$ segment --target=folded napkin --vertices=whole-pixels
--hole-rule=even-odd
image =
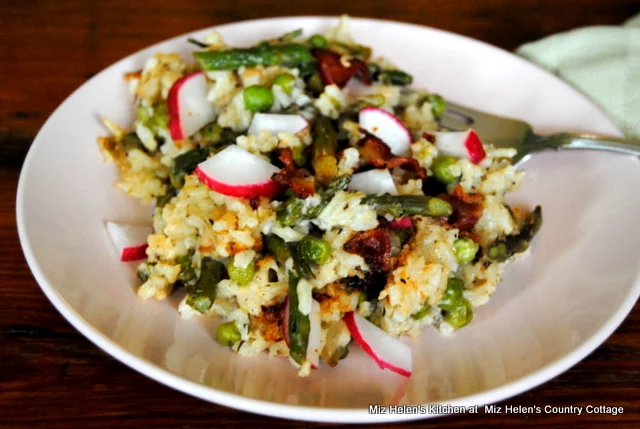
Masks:
[[[546,69],[568,82],[596,103],[614,121],[627,137],[640,138],[640,14],[620,26],[599,26],[582,28],[551,36],[535,42],[526,44],[517,49],[516,53]]]

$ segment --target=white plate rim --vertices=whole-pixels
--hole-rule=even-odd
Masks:
[[[21,170],[16,195],[16,216],[19,239],[26,260],[39,286],[53,305],[71,325],[97,346],[129,367],[154,380],[191,396],[239,410],[273,417],[305,421],[339,423],[375,423],[417,420],[446,414],[389,414],[383,415],[369,414],[367,410],[361,409],[316,407],[281,404],[259,400],[221,391],[183,378],[142,359],[112,341],[96,329],[73,309],[55,289],[48,280],[37,261],[28,239],[23,214],[25,199],[24,183],[34,154],[43,141],[41,136],[58,112],[93,79],[108,72],[122,61],[161,44],[185,38],[192,34],[215,29],[224,30],[226,26],[247,25],[271,20],[286,21],[305,19],[337,20],[337,16],[319,16],[308,16],[272,17],[234,22],[188,32],[159,42],[141,49],[119,60],[102,70],[70,94],[47,119],[32,142]],[[582,360],[604,342],[624,320],[633,308],[640,295],[640,278],[638,278],[615,314],[586,341],[566,355],[519,379],[487,391],[434,404],[467,407],[475,405],[481,406],[501,401],[530,390],[548,381],[567,370]],[[558,78],[544,69],[517,56],[508,51],[470,37],[431,27],[391,20],[351,17],[355,20],[376,23],[389,23],[429,30],[463,39],[467,42],[488,48],[501,55],[508,55],[511,59],[533,66],[557,80]],[[591,100],[567,83],[560,81],[564,85],[589,103],[597,107]],[[623,135],[607,115],[600,110],[614,128],[618,130],[618,135]]]

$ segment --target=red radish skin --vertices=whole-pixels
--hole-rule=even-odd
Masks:
[[[409,216],[398,219],[394,219],[394,220],[390,222],[390,226],[395,229],[400,229],[409,228],[413,227],[413,225],[410,217],[407,217]]]
[[[183,77],[177,80],[170,89],[167,100],[169,122],[168,127],[172,140],[184,140],[197,132],[208,123],[215,119],[216,113],[213,107],[207,99],[207,89],[206,78],[204,72],[196,72]]]
[[[170,89],[167,100],[168,116],[169,117],[168,126],[171,138],[174,140],[183,140],[185,137],[181,126],[180,125],[180,121],[178,96],[180,88],[188,78],[186,75],[175,82]]]
[[[242,198],[253,198],[261,196],[269,197],[277,193],[281,186],[270,178],[281,170],[261,158],[236,145],[231,145],[200,164],[196,167],[195,172],[200,181],[214,191],[224,195]]]
[[[483,160],[486,156],[486,153],[484,149],[483,145],[478,135],[474,130],[470,130],[467,138],[465,142],[465,146],[468,152],[470,161],[475,164],[477,164]]]
[[[358,345],[371,357],[372,357],[381,369],[388,369],[405,377],[410,377],[412,372],[404,368],[401,368],[394,365],[381,359],[366,341],[361,334],[355,319],[355,313],[353,311],[346,313],[344,319],[352,336]],[[364,322],[371,323],[365,319]]]
[[[374,135],[390,147],[392,153],[397,156],[402,156],[409,152],[412,141],[412,137],[409,131],[399,119],[392,114],[382,109],[375,107],[366,107],[360,110],[359,117],[359,126]]]
[[[435,136],[435,144],[437,149],[442,153],[456,157],[469,159],[472,163],[477,164],[481,162],[486,157],[486,153],[479,137],[474,130],[470,129],[466,131],[456,132],[438,132],[428,133]]]
[[[144,244],[136,247],[132,247],[124,248],[121,255],[121,261],[125,262],[134,261],[146,258],[146,250],[149,244]]]
[[[114,222],[106,222],[106,229],[111,242],[118,255],[119,259],[124,262],[134,261],[146,258],[147,239],[149,235],[153,233],[153,229],[149,226],[122,224]]]
[[[258,184],[245,186],[239,186],[229,185],[219,182],[212,178],[207,176],[199,167],[196,167],[195,173],[201,182],[203,183],[211,189],[223,195],[248,199],[263,196],[269,197],[274,195],[280,190],[280,185],[271,180],[270,181]]]

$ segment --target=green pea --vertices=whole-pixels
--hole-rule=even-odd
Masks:
[[[240,268],[236,266],[232,262],[228,265],[227,269],[230,279],[239,285],[243,286],[249,283],[253,278],[255,274],[256,270],[254,261],[252,261],[244,268]]]
[[[505,260],[505,256],[507,255],[507,248],[505,243],[501,242],[493,245],[488,249],[487,254],[488,258],[492,260],[501,262]]]
[[[465,264],[473,261],[479,248],[478,244],[469,238],[461,238],[454,241],[454,252],[457,259],[460,264]]]
[[[297,244],[297,251],[299,254],[306,262],[318,264],[326,264],[331,258],[332,254],[332,250],[330,245],[327,241],[307,235]]]
[[[284,73],[278,75],[274,77],[272,84],[274,85],[278,85],[282,88],[285,93],[290,95],[295,85],[296,77],[288,73]]]
[[[203,141],[210,144],[218,142],[222,136],[222,127],[215,122],[211,122],[204,127],[200,130],[200,134]]]
[[[327,39],[323,36],[319,34],[315,34],[310,37],[308,41],[311,46],[319,48],[326,48],[329,44]]]
[[[320,76],[318,73],[314,73],[309,79],[308,84],[308,86],[312,92],[319,94],[323,92],[324,90],[324,85]]]
[[[446,109],[446,104],[444,98],[438,94],[431,94],[426,97],[426,101],[430,103],[432,107],[432,114],[436,119],[440,118]]]
[[[453,278],[448,280],[446,290],[443,298],[438,305],[438,307],[444,310],[444,314],[443,319],[453,327],[457,329],[462,327],[469,323],[472,320],[473,316],[471,305],[463,296],[464,286],[461,280]]]
[[[448,279],[447,288],[442,299],[438,305],[438,307],[444,310],[450,310],[454,309],[459,306],[464,299],[463,295],[464,287],[462,281],[458,279],[452,278],[453,279]]]
[[[241,340],[241,335],[239,330],[234,322],[227,322],[220,325],[219,326],[216,333],[216,338],[217,342],[224,346],[230,347]]]
[[[473,312],[471,306],[468,301],[464,300],[464,302],[454,308],[450,310],[446,310],[443,319],[453,327],[453,328],[458,329],[470,323],[473,318]]]
[[[269,109],[273,103],[274,99],[271,89],[258,85],[253,85],[244,89],[243,95],[245,107],[251,111],[264,111]]]
[[[456,180],[461,174],[461,172],[457,165],[457,159],[451,156],[441,156],[435,159],[431,167],[433,174],[438,181],[444,184],[449,184]]]
[[[140,106],[139,104],[136,110],[136,114],[137,120],[143,124],[145,124],[151,119],[152,115],[151,115],[149,107],[145,106],[141,104]]]

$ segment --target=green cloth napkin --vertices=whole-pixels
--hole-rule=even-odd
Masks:
[[[640,14],[620,26],[606,26],[586,27],[551,36],[538,41],[526,44],[517,49],[516,53],[550,71],[571,84],[595,102],[619,127],[627,137],[640,138]]]

